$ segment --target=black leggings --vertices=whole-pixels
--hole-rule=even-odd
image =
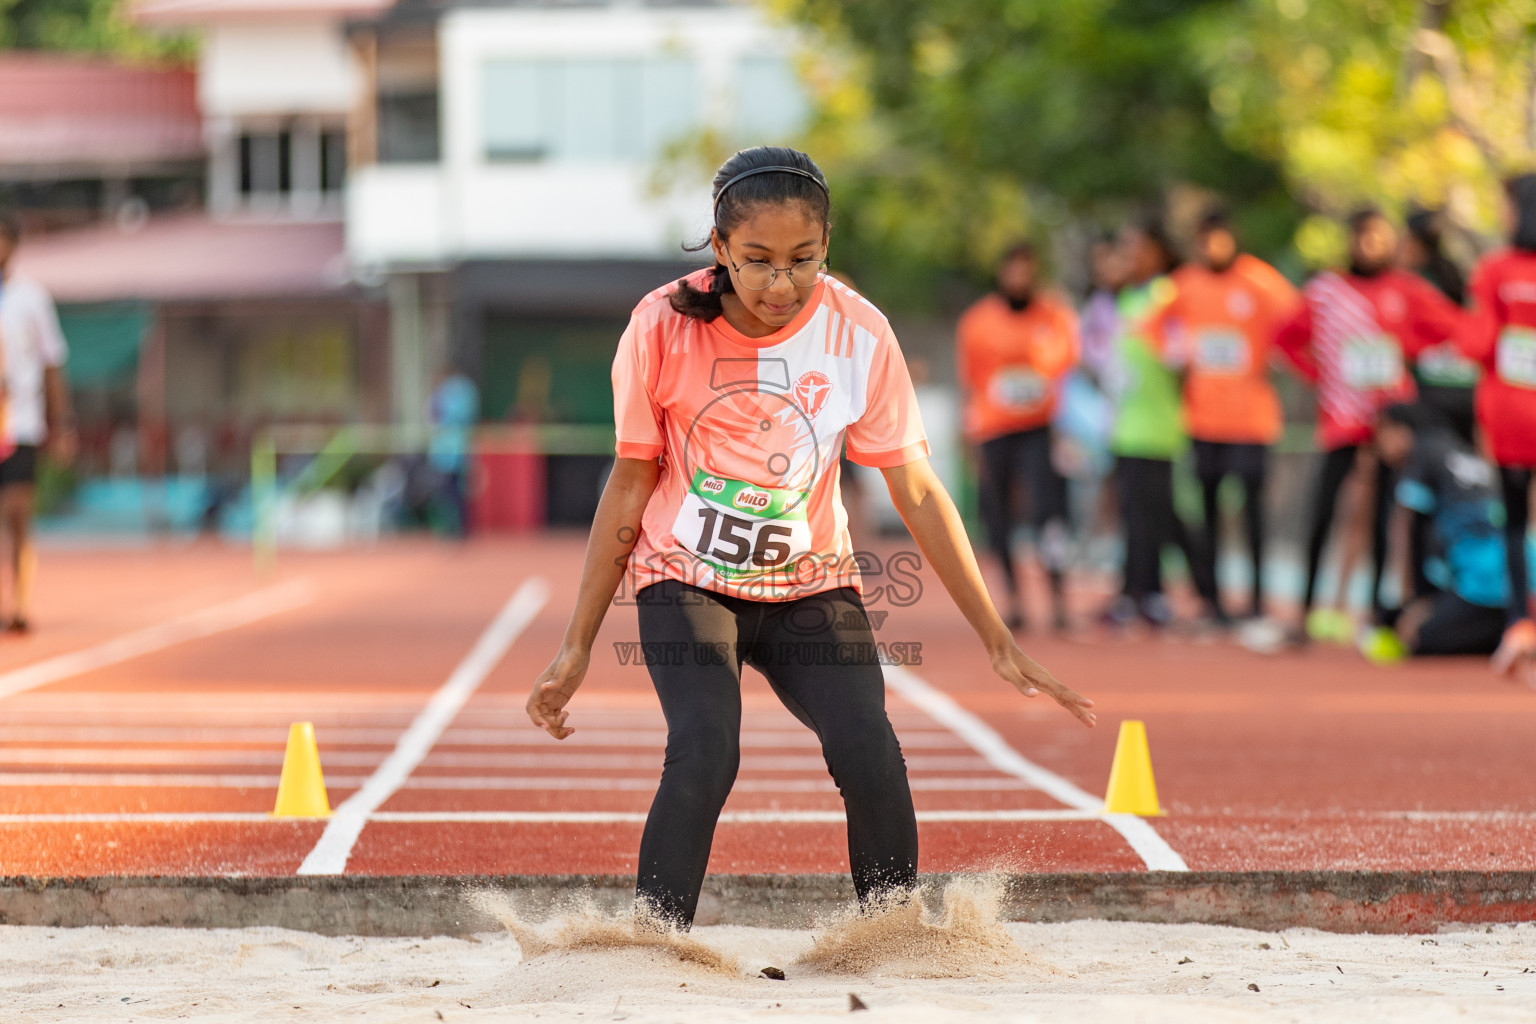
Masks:
[[[1173,494],[1173,464],[1170,460],[1120,456],[1115,461],[1115,486],[1125,533],[1123,594],[1139,602],[1150,595],[1163,593],[1161,562],[1163,545],[1173,543],[1184,553],[1197,591],[1208,604],[1215,602],[1215,585],[1209,559],[1197,549],[1175,508]]]
[[[1529,584],[1526,551],[1526,540],[1530,518],[1530,494],[1533,470],[1527,468],[1500,467],[1503,500],[1506,512],[1506,552],[1511,591],[1511,597],[1506,623],[1511,624],[1529,616]]]
[[[884,683],[861,598],[849,587],[786,602],[761,602],[721,595],[669,579],[639,590],[637,597],[641,641],[669,729],[663,773],[646,822],[639,853],[637,899],[654,914],[683,928],[691,926],[709,858],[715,826],[738,771],[741,711],[740,668],[743,661],[761,670],[786,708],[819,736],[827,766],[846,806],[850,867],[860,902],[910,890],[916,885],[918,842],[915,814],[900,746],[885,711]]]
[[[1265,533],[1264,501],[1268,462],[1268,449],[1266,445],[1202,441],[1193,442],[1196,475],[1202,486],[1204,525],[1201,541],[1202,555],[1209,560],[1213,591],[1219,593],[1214,582],[1219,554],[1220,517],[1218,500],[1220,485],[1227,476],[1235,476],[1244,488],[1244,515],[1253,575],[1249,613],[1254,617],[1262,616],[1262,606]]]
[[[1010,596],[1017,596],[1018,588],[1010,545],[1011,529],[1024,518],[1015,511],[1016,491],[1021,484],[1027,492],[1030,522],[1037,532],[1036,541],[1040,559],[1049,576],[1053,591],[1061,592],[1066,559],[1067,527],[1067,489],[1065,479],[1057,472],[1051,460],[1052,436],[1048,425],[991,439],[980,443],[981,471],[978,501],[991,546],[1001,565]]]
[[[1313,512],[1307,548],[1307,571],[1303,603],[1303,612],[1313,608],[1316,583],[1323,554],[1335,516],[1338,497],[1356,463],[1360,446],[1349,445],[1325,452],[1313,498]],[[1392,469],[1377,459],[1372,517],[1371,549],[1372,571],[1370,597],[1373,619],[1382,621],[1383,606],[1379,595],[1386,557],[1388,522],[1392,498],[1393,476]],[[1346,579],[1340,586],[1348,588]]]

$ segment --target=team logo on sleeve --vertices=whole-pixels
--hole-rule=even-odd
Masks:
[[[826,374],[815,370],[804,372],[795,382],[793,388],[794,400],[808,418],[814,418],[823,407],[832,387],[832,383]]]

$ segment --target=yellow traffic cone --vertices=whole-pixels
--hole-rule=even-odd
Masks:
[[[330,809],[321,768],[313,725],[309,721],[291,724],[273,816],[277,817],[329,817]]]
[[[1105,803],[1106,813],[1124,813],[1142,816],[1161,816],[1153,775],[1145,727],[1143,722],[1126,720],[1121,723]]]

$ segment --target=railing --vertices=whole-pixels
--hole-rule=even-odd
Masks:
[[[263,429],[254,437],[251,450],[252,540],[257,572],[267,574],[275,566],[278,537],[277,511],[283,495],[306,496],[325,488],[354,458],[428,453],[435,431],[425,426],[354,425],[339,427],[311,425],[280,425]],[[613,427],[600,424],[521,424],[478,427],[472,431],[468,450],[473,454],[572,455],[612,455],[615,437]],[[288,481],[279,479],[280,458],[289,455],[314,455],[313,459]]]

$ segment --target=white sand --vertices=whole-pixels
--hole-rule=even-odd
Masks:
[[[524,962],[515,939],[503,932],[466,939],[330,938],[270,928],[237,930],[0,928],[0,1015],[6,1022],[207,1020],[216,1021],[360,1020],[384,1022],[559,1021],[693,1022],[848,1019],[850,991],[871,1007],[853,1020],[939,1024],[950,1021],[1441,1021],[1460,1014],[1479,1021],[1536,1020],[1536,925],[1498,926],[1424,936],[1344,936],[1308,930],[1266,933],[1216,927],[1094,922],[1005,926],[1023,957],[1006,969],[982,966],[992,976],[919,980],[875,974],[833,975],[795,965],[813,944],[808,932],[721,926],[695,929],[694,938],[740,963],[738,975],[680,962],[663,947],[555,949]],[[788,971],[786,982],[746,975],[769,964]]]

